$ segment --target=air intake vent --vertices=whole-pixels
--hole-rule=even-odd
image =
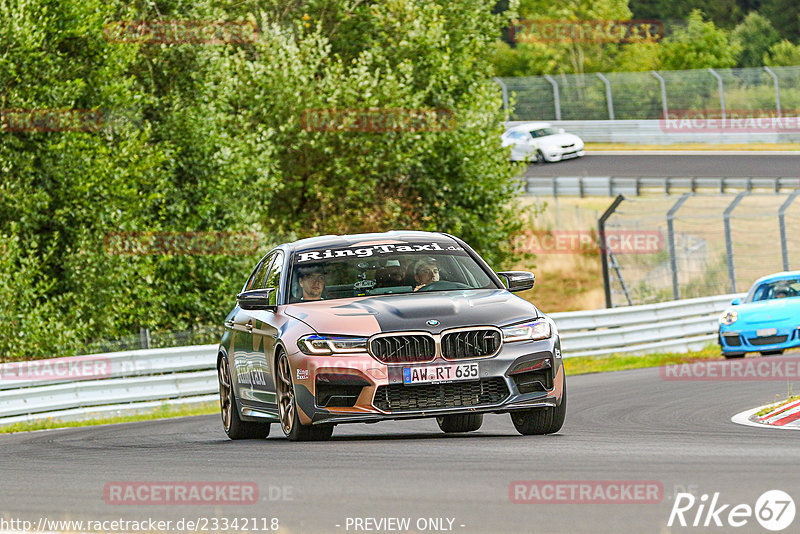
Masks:
[[[432,361],[436,353],[434,337],[426,334],[407,334],[401,335],[380,336],[372,339],[369,346],[371,355],[380,361],[386,363],[411,363]]]
[[[465,330],[446,333],[442,338],[441,344],[443,357],[450,359],[455,359],[485,357],[495,355],[501,346],[501,333],[495,329],[476,329],[474,330]]]

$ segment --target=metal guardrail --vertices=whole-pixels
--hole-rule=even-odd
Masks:
[[[215,366],[218,345],[208,345],[127,351],[69,358],[57,358],[32,362],[0,364],[0,425],[51,418],[63,420],[89,419],[95,415],[110,416],[151,411],[165,404],[196,404],[216,400],[218,388]],[[86,369],[90,370],[88,374],[80,374]]]
[[[613,197],[619,195],[630,197],[638,196],[644,193],[655,191],[670,194],[705,191],[723,193],[762,190],[778,193],[782,191],[791,191],[800,188],[800,177],[615,177],[611,176],[577,177],[562,176],[564,177],[526,177],[522,179],[523,193],[527,195],[556,197],[563,196],[585,197],[590,196],[606,196]]]
[[[614,308],[603,310],[555,313],[549,315],[557,324],[562,340],[562,349],[564,357],[607,355],[617,353],[640,354],[659,351],[680,352],[700,349],[716,339],[719,315],[728,307],[733,299],[744,295],[733,294],[710,297],[680,300],[649,305]]]
[[[66,378],[54,379],[51,373],[19,380],[19,363],[0,364],[0,425],[51,418],[65,420],[150,411],[164,404],[180,404],[216,401],[218,388],[215,366],[218,345],[198,346],[143,350],[93,355],[75,358],[59,358],[37,362],[52,370],[61,364],[82,359],[101,364],[102,376],[81,380]],[[717,318],[737,295],[725,295],[642,306],[550,314],[557,324],[562,338],[563,357],[620,353],[636,354],[657,351],[684,351],[701,348],[714,340],[717,327]]]

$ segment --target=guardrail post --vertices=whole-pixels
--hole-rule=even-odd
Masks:
[[[602,267],[606,305],[606,309],[612,307],[609,269],[606,242],[605,224],[607,220],[614,212],[619,205],[624,199],[624,195],[618,195],[609,207],[598,220],[598,230],[600,242],[601,261]]]
[[[783,269],[785,271],[789,271],[790,267],[788,255],[788,250],[785,220],[785,213],[794,200],[800,195],[800,189],[795,189],[790,195],[780,208],[779,213],[779,222],[781,245]]]
[[[692,193],[684,193],[676,203],[671,208],[667,214],[668,241],[670,257],[670,266],[672,278],[673,295],[673,299],[677,301],[680,297],[679,294],[677,266],[675,244],[674,219],[675,215]]]
[[[665,81],[663,77],[655,71],[650,71],[652,75],[658,79],[660,84],[661,91],[662,107],[664,121],[668,119],[668,108],[666,90]]]
[[[599,72],[595,74],[604,82],[606,89],[606,95],[608,110],[609,120],[615,120],[612,95],[610,82],[603,74]]]
[[[500,86],[502,91],[502,95],[503,105],[506,117],[506,122],[509,118],[509,99],[507,87],[503,81],[498,77],[494,77],[493,80]]]
[[[551,75],[547,74],[543,77],[551,84],[553,88],[553,94],[556,120],[561,120],[561,116],[560,95],[558,83],[556,81]]]
[[[777,76],[772,69],[765,65],[764,69],[773,79],[775,94],[776,105],[777,113],[777,117],[780,118],[781,116],[780,92],[779,87],[779,81]]]
[[[724,223],[728,271],[730,283],[731,293],[736,293],[735,269],[732,244],[730,219],[733,211],[745,196],[751,194],[747,191],[738,194],[724,212]]]
[[[708,69],[711,74],[717,79],[718,85],[719,96],[721,109],[721,118],[723,127],[725,126],[726,118],[726,114],[724,94],[724,88],[723,81],[721,77],[714,69],[709,67]]]

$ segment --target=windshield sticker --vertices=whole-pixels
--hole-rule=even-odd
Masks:
[[[325,249],[316,251],[298,252],[296,263],[301,263],[311,261],[317,261],[325,259],[348,257],[348,256],[365,258],[375,255],[401,253],[405,253],[447,251],[464,251],[463,247],[456,245],[449,245],[443,246],[436,242],[425,244],[406,244],[402,245],[388,244],[384,244],[374,245],[370,247],[354,248]]]

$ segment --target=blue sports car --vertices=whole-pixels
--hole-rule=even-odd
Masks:
[[[778,273],[763,277],[756,281],[743,300],[737,298],[732,301],[732,307],[725,311],[720,318],[719,339],[723,355],[727,358],[741,358],[748,352],[759,352],[763,355],[781,354],[787,349],[800,346],[800,271]]]

